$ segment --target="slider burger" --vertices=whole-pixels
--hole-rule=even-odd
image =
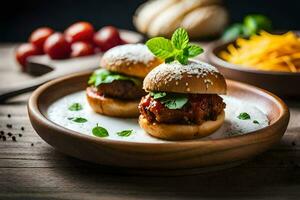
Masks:
[[[100,63],[102,68],[95,71],[90,78],[88,82],[89,86],[86,90],[86,93],[88,101],[93,110],[98,113],[110,116],[119,117],[136,117],[139,115],[138,106],[140,98],[146,94],[142,87],[143,78],[147,75],[148,72],[161,63],[161,60],[152,55],[145,45],[141,44],[127,44],[112,48],[103,55]]]
[[[167,64],[162,64],[149,73],[144,80],[143,88],[150,94],[143,97],[139,105],[139,109],[141,114],[139,118],[139,124],[146,132],[155,137],[168,140],[178,140],[200,138],[208,135],[220,128],[224,121],[224,112],[225,104],[219,94],[226,94],[226,83],[223,76],[212,65],[198,61],[189,61],[187,65],[183,65],[178,62],[174,62]]]
[[[150,72],[145,78],[143,84],[143,89],[150,93],[142,98],[139,105],[140,114],[139,121],[140,126],[148,133],[153,136],[158,138],[170,140],[179,140],[199,138],[211,134],[223,125],[225,115],[224,112],[225,104],[219,94],[226,94],[226,83],[224,77],[220,74],[216,68],[206,63],[188,59],[198,55],[203,52],[202,48],[196,45],[189,43],[189,38],[187,33],[184,29],[180,28],[173,33],[171,40],[160,37],[153,38],[147,41],[146,45],[153,54],[158,57],[165,60],[165,63],[161,64]]]

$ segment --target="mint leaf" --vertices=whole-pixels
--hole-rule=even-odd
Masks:
[[[140,85],[142,84],[142,80],[139,79],[134,77],[127,76],[109,71],[105,69],[98,69],[93,73],[89,79],[88,84],[90,85],[99,86],[100,84],[107,83],[111,83],[116,80],[127,80],[132,82],[136,85]]]
[[[175,57],[173,56],[165,59],[165,63],[170,63],[174,61],[175,59]]]
[[[260,124],[257,120],[253,120],[253,123],[256,124]]]
[[[156,56],[160,58],[165,60],[165,63],[169,63],[175,60],[175,59],[184,65],[188,64],[188,58],[197,56],[198,55],[203,52],[202,48],[195,45],[189,44],[189,39],[187,31],[182,28],[178,28],[173,34],[171,40],[167,39],[163,37],[156,37],[151,39],[146,42],[146,44],[149,50]]]
[[[84,123],[88,121],[87,119],[80,117],[74,117],[76,118],[71,117],[67,119],[74,121],[72,122],[80,123]]]
[[[167,39],[162,37],[156,37],[151,39],[146,42],[146,45],[151,52],[156,56],[162,59],[165,59],[173,56],[174,50],[174,48],[170,40]]]
[[[261,30],[267,30],[267,31],[271,30],[272,26],[271,20],[266,17],[266,16],[258,14],[253,14],[255,15],[247,15],[244,19],[244,26],[246,30],[246,34],[249,36],[257,33]]]
[[[115,80],[126,80],[131,81],[136,85],[141,85],[142,83],[142,81],[140,79],[126,76],[118,74],[110,74],[112,75],[108,75],[102,82],[103,83],[110,83],[114,81]]]
[[[188,46],[189,40],[188,34],[186,30],[182,28],[178,28],[173,34],[171,40],[172,43],[175,48],[180,50],[186,48]]]
[[[165,106],[170,109],[180,109],[188,102],[188,98],[186,94],[167,94],[166,96],[158,100]]]
[[[187,48],[188,53],[188,57],[194,57],[204,52],[204,51],[201,47],[196,45],[190,44]]]
[[[188,64],[188,56],[182,54],[178,54],[176,57],[176,61],[177,59],[180,63],[185,65]]]
[[[150,92],[150,96],[154,97],[152,98],[154,99],[158,99],[166,96],[167,95],[166,92]]]
[[[107,130],[108,129],[103,128],[105,127],[98,126],[98,125],[97,123],[96,128],[95,126],[92,130],[93,135],[99,137],[105,137],[109,136],[109,134]]]
[[[246,120],[250,119],[250,115],[247,113],[245,112],[240,113],[237,117],[237,118],[242,120]]]
[[[223,36],[222,34],[222,39],[226,41],[231,41],[235,39],[240,36],[244,36],[245,32],[245,27],[241,24],[234,24],[232,25],[224,31]]]
[[[126,137],[130,136],[133,132],[133,130],[122,130],[124,131],[120,131],[116,133],[117,135],[122,137]]]
[[[68,110],[73,111],[78,111],[83,109],[82,105],[79,103],[74,103],[70,106],[69,106]]]

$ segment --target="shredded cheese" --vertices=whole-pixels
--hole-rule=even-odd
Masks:
[[[292,32],[288,32],[284,34],[280,35],[276,35],[272,34],[262,31],[260,34],[252,36],[248,39],[238,38],[234,46],[233,44],[228,45],[227,50],[220,52],[219,56],[223,59],[231,63],[239,65],[243,67],[250,67],[259,70],[281,71],[290,72],[300,72],[300,38],[296,34]]]

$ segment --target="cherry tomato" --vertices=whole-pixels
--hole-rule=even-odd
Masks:
[[[16,49],[16,59],[21,66],[22,71],[26,71],[26,62],[28,57],[30,56],[37,55],[41,54],[40,50],[34,45],[30,43],[26,43],[21,45]]]
[[[111,48],[115,46],[120,45],[122,42],[120,37],[119,32],[115,27],[111,26],[107,26],[102,28],[94,35],[94,42],[101,50],[102,51],[106,51]]]
[[[76,42],[71,45],[72,52],[71,53],[71,57],[78,57],[90,55],[94,54],[94,48],[92,44],[86,42],[82,42],[82,41],[80,42]]]
[[[83,41],[92,42],[94,34],[94,29],[93,27],[90,23],[86,22],[77,22],[65,30],[66,39],[72,43],[79,41]]]
[[[62,33],[58,33],[58,32],[53,34],[49,37],[47,39],[45,42],[44,47],[44,52],[49,55],[50,58],[55,59],[64,59],[69,57],[71,52],[71,46]]]
[[[43,47],[46,40],[54,31],[53,29],[46,27],[42,27],[37,29],[33,32],[32,33],[29,38],[29,42],[36,46],[36,47],[42,51],[43,51]]]

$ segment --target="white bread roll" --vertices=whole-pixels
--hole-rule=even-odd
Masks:
[[[141,5],[137,10],[133,18],[133,22],[137,29],[141,32],[145,34],[147,33],[147,29],[152,20],[160,13],[172,5],[180,1],[181,0],[152,0],[154,1],[149,1]]]
[[[228,14],[226,9],[220,5],[221,0],[151,0],[139,7],[133,19],[136,27],[139,31],[151,37],[160,36],[170,37],[175,30],[179,27],[185,28],[189,34],[190,38],[197,38],[210,36],[214,36],[222,32],[228,21]]]
[[[147,32],[150,37],[159,36],[165,36],[170,37],[175,30],[180,26],[181,22],[185,16],[187,14],[197,8],[203,6],[214,4],[219,2],[219,0],[183,0],[169,7],[165,10],[156,16],[149,25],[147,31]]]
[[[193,38],[211,36],[217,35],[219,33],[224,29],[228,21],[228,15],[226,10],[222,6],[216,5],[212,5],[210,6],[202,7],[198,8],[193,11],[189,13],[184,17],[180,26],[186,29],[189,34],[189,36]]]

